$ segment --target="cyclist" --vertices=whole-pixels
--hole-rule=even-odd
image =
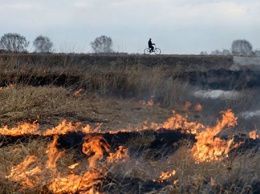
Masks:
[[[154,51],[154,46],[152,46],[156,44],[152,43],[152,39],[150,38],[148,42],[148,46],[150,50],[149,53],[150,51],[150,53]]]

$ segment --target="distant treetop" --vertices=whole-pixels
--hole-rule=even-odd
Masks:
[[[25,37],[19,34],[15,33],[7,33],[2,36],[0,42],[0,48],[8,52],[27,52],[26,48],[27,48],[29,44],[29,40],[28,42]]]
[[[232,42],[231,51],[232,49],[232,54],[235,55],[241,55],[248,56],[252,55],[252,48],[253,48],[251,43],[249,41],[245,40],[235,40]]]
[[[47,36],[43,36],[41,35],[39,36],[34,40],[33,45],[35,48],[35,52],[41,53],[45,53],[52,52],[53,43],[51,41]]]
[[[95,53],[111,53],[113,52],[112,47],[113,43],[111,38],[103,35],[99,37],[98,37],[92,42],[91,43],[92,48]]]

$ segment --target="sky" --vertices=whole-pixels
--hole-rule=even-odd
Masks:
[[[49,37],[54,45],[55,52],[72,52],[89,53],[93,52],[90,43],[100,36],[104,35],[112,38],[113,44],[113,50],[117,52],[140,53],[147,47],[147,43],[149,38],[162,50],[162,54],[198,54],[202,51],[211,52],[217,50],[230,49],[233,41],[239,39],[244,39],[250,42],[253,46],[253,50],[260,49],[260,0],[0,0],[0,37],[6,33],[16,33],[20,34],[30,41],[28,51],[33,51],[32,43],[37,36],[41,35]]]

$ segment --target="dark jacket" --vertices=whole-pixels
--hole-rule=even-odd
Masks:
[[[153,47],[154,44],[152,43],[151,38],[148,42],[148,44],[149,48]]]

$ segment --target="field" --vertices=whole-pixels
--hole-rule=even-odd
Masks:
[[[0,153],[0,193],[127,193],[131,194],[180,193],[260,193],[260,170],[259,161],[260,157],[258,133],[260,110],[258,92],[260,85],[260,71],[247,60],[248,66],[236,65],[232,56],[215,56],[167,55],[154,56],[138,55],[95,55],[73,54],[0,54]]]

